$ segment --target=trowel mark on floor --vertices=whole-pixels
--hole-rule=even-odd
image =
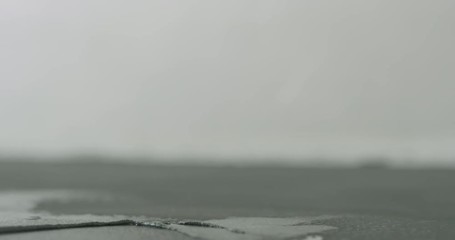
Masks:
[[[312,225],[313,221],[336,218],[333,216],[282,218],[241,217],[203,221],[194,220],[188,221],[155,219],[146,217],[118,216],[74,215],[65,215],[55,216],[48,213],[36,213],[32,209],[42,201],[62,201],[103,199],[107,195],[81,191],[80,192],[57,191],[28,191],[0,193],[0,233],[69,228],[82,227],[109,226],[138,226],[173,230],[194,238],[213,240],[243,240],[284,239],[301,237],[303,238],[309,235],[335,229],[334,227],[321,225]],[[321,236],[309,236],[303,240],[321,240]]]
[[[152,224],[156,219],[141,217],[111,216],[81,215],[61,215],[57,216],[44,212],[35,212],[34,209],[40,203],[46,201],[55,201],[70,202],[75,200],[90,201],[103,201],[113,198],[107,194],[102,194],[97,192],[87,191],[46,190],[35,190],[33,191],[10,191],[0,192],[0,234],[4,233],[56,229],[80,227],[102,226],[123,225],[133,225],[137,222],[147,221]]]

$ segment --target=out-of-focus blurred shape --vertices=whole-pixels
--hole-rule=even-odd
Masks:
[[[205,158],[217,161],[290,159],[298,163],[310,158],[333,159],[342,163],[351,163],[374,156],[392,159],[393,164],[452,164],[455,157],[455,113],[454,76],[455,34],[453,30],[455,1],[446,0],[369,0],[329,0],[287,1],[253,0],[216,1],[210,0],[184,1],[100,0],[61,1],[55,0],[2,0],[0,6],[0,151],[5,155],[26,155],[48,157],[90,153],[117,157],[122,156],[173,158]]]

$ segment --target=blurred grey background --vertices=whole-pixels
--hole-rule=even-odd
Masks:
[[[0,6],[0,151],[4,156],[40,156],[41,161],[78,154],[96,154],[133,159],[128,156],[155,157],[171,160],[175,158],[204,158],[209,162],[260,161],[304,163],[316,159],[329,159],[346,164],[373,158],[387,158],[396,164],[413,165],[455,165],[455,95],[454,44],[455,2],[451,0],[343,0],[272,1],[268,0],[146,0],[88,0],[70,1],[48,0],[2,0]]]

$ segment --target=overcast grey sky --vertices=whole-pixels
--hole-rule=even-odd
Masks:
[[[0,7],[0,152],[7,154],[68,154],[87,152],[128,155],[247,157],[301,157],[316,156],[341,158],[348,162],[364,156],[385,156],[419,159],[455,159],[455,72],[454,68],[455,46],[455,2],[451,0],[307,0],[303,1],[237,0],[86,0],[72,1],[50,0],[2,0]]]

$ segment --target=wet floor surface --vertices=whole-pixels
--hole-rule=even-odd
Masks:
[[[16,234],[0,235],[0,239],[9,240],[34,240],[38,239],[55,240],[89,240],[98,239],[121,240],[149,240],[153,239],[166,240],[193,240],[192,238],[180,233],[173,231],[154,229],[135,228],[124,226],[112,226],[110,227],[86,228],[67,229],[48,231],[31,232]]]
[[[195,219],[191,220],[154,218],[145,216],[117,215],[104,215],[104,216],[88,214],[71,215],[67,214],[54,214],[43,211],[37,211],[36,207],[40,202],[53,201],[67,202],[69,205],[75,199],[89,201],[104,201],[110,198],[115,200],[117,196],[109,196],[95,192],[82,191],[54,190],[28,191],[24,190],[20,191],[14,191],[0,192],[0,234],[17,234],[14,236],[23,236],[18,234],[24,232],[78,228],[125,226],[138,229],[148,228],[152,232],[157,229],[176,232],[195,239],[212,240],[240,240],[287,239],[305,237],[311,234],[316,234],[337,229],[334,227],[316,224],[313,222],[337,218],[337,216],[297,217],[288,218],[268,217],[234,217],[223,219],[201,220]]]
[[[337,239],[455,239],[455,172],[451,170],[413,170],[357,169],[244,168],[224,167],[193,167],[139,166],[115,164],[107,165],[96,163],[52,164],[0,163],[0,192],[15,191],[82,191],[96,193],[103,197],[87,199],[82,198],[60,199],[47,199],[34,206],[34,211],[45,211],[53,215],[78,215],[83,214],[141,216],[165,219],[193,219],[198,220],[223,219],[234,216],[252,219],[261,217],[270,218],[286,218],[328,215],[339,217],[330,219],[320,219],[311,225],[335,227],[337,230],[324,231],[315,236],[307,235],[314,238]],[[0,235],[0,238],[25,239],[35,233]],[[83,230],[57,230],[62,234]],[[101,234],[102,230],[89,230],[95,234]],[[35,237],[44,236],[45,232],[39,232]],[[50,239],[58,233],[49,232]],[[280,238],[269,234],[271,240]],[[179,239],[176,234],[169,239]],[[141,240],[139,232],[136,237]],[[298,234],[293,236],[302,236],[306,234]],[[125,226],[116,229],[129,228]]]

